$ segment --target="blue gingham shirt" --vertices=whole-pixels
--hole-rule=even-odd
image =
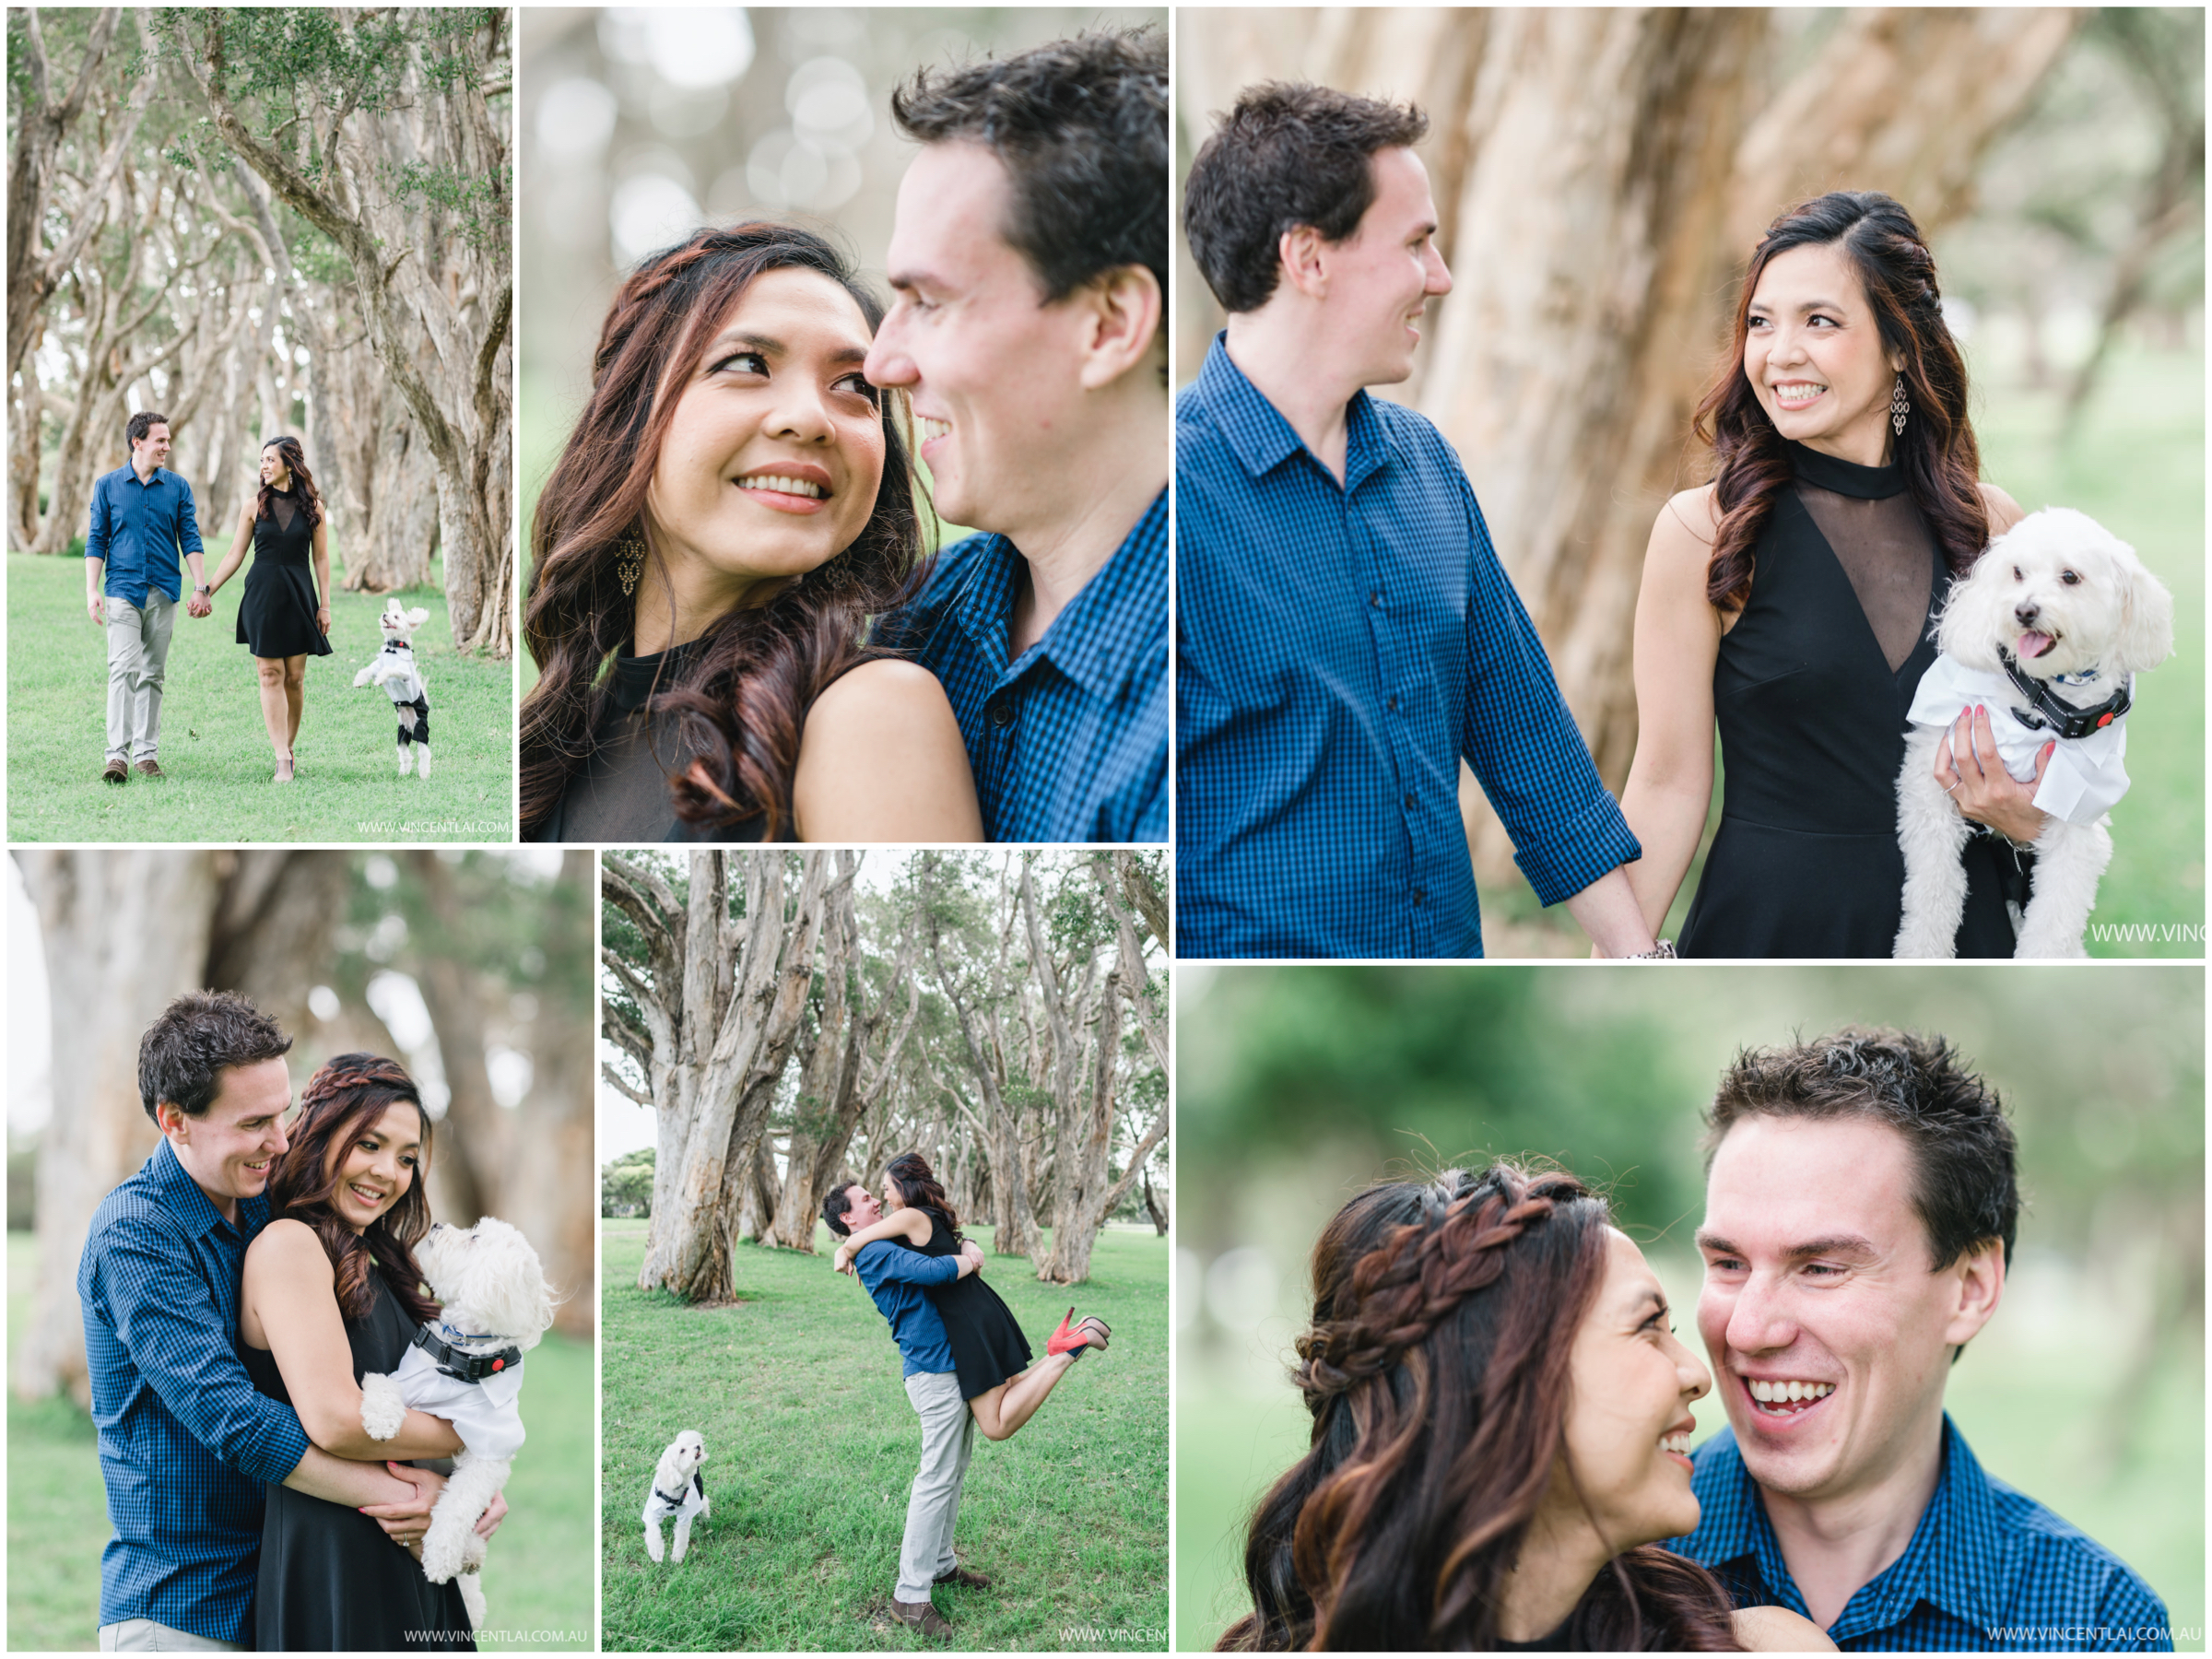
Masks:
[[[102,1550],[100,1625],[142,1618],[217,1641],[245,1641],[261,1535],[265,1484],[280,1484],[306,1455],[310,1441],[291,1407],[255,1392],[236,1346],[241,1274],[245,1250],[269,1218],[265,1195],[240,1200],[238,1224],[226,1222],[163,1141],[139,1171],[109,1194],[94,1214],[77,1275],[99,1455],[114,1535]]]
[[[1941,1469],[1936,1489],[1902,1556],[1853,1594],[1828,1632],[1841,1650],[1862,1652],[2014,1652],[2173,1651],[2168,1612],[2160,1598],[2115,1555],[2028,1496],[1986,1475],[1946,1413]],[[1693,1486],[1703,1512],[1698,1531],[1665,1546],[1707,1566],[1727,1585],[1739,1607],[1772,1604],[1809,1617],[1732,1431],[1724,1429],[1695,1453]]]
[[[1457,456],[1430,421],[1359,392],[1348,404],[1346,481],[1341,486],[1231,360],[1218,335],[1197,379],[1177,402],[1177,952],[1183,957],[1478,957],[1483,952],[1477,897],[1458,801],[1458,760],[1467,759],[1514,841],[1519,865],[1544,904],[1563,900],[1641,853],[1560,697],[1537,635],[1500,565]]]
[[[943,551],[921,595],[888,621],[883,641],[915,653],[942,681],[963,735],[975,781],[985,835],[991,841],[1164,843],[1168,830],[1167,495],[1163,489],[1109,559],[1018,661],[1007,661],[1009,628],[1025,566],[1019,550],[1002,535],[971,536]]]
[[[181,556],[203,553],[191,487],[182,477],[165,468],[157,468],[143,485],[128,465],[95,480],[84,557],[105,560],[103,593],[143,608],[150,586],[175,602],[182,594]]]
[[[925,1288],[951,1283],[960,1276],[959,1256],[928,1256],[880,1239],[862,1247],[852,1259],[857,1274],[888,1324],[903,1360],[902,1376],[955,1371],[956,1367],[941,1318]]]

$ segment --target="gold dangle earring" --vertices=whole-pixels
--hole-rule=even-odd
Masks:
[[[1901,436],[1910,409],[1901,373],[1896,377],[1890,406],[1891,422],[1894,435]]]
[[[615,546],[618,578],[625,598],[633,594],[641,577],[647,549],[642,534],[633,526]]]

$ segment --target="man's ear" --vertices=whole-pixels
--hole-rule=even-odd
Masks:
[[[2006,1274],[2003,1244],[1998,1240],[1988,1240],[1944,1271],[1956,1286],[1957,1298],[1943,1335],[1947,1346],[1962,1346],[1979,1333],[1994,1315],[2001,1300]]]
[[[173,1102],[164,1100],[156,1102],[156,1121],[158,1128],[166,1138],[182,1130],[189,1121],[189,1116],[181,1106]]]
[[[1075,300],[1086,308],[1089,320],[1080,380],[1084,390],[1104,389],[1147,359],[1162,335],[1163,297],[1153,272],[1142,265],[1123,265],[1099,275]]]
[[[1280,282],[1316,300],[1325,299],[1328,286],[1325,254],[1327,244],[1317,228],[1302,224],[1285,231],[1278,239],[1277,251],[1281,267]]]

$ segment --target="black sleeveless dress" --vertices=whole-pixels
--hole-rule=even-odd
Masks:
[[[430,1584],[412,1555],[394,1543],[371,1518],[350,1508],[276,1485],[267,1489],[254,1604],[253,1645],[262,1651],[476,1651],[459,1584]],[[377,1300],[366,1319],[346,1323],[355,1374],[395,1371],[409,1347],[415,1327],[379,1277],[371,1276]],[[243,1346],[245,1365],[258,1393],[290,1403],[272,1352]]]
[[[971,1274],[947,1285],[927,1289],[946,1329],[963,1400],[973,1399],[1026,1370],[1033,1359],[1029,1344],[1010,1309],[980,1274]],[[932,1256],[956,1255],[960,1248],[943,1221],[932,1212],[932,1235],[921,1253]]]
[[[271,497],[271,512],[254,520],[254,558],[246,576],[237,623],[236,640],[259,659],[332,654],[327,637],[316,624],[318,606],[312,566],[312,529],[296,496],[277,492]]]
[[[1796,482],[1780,494],[1754,550],[1754,578],[1745,610],[1721,640],[1714,673],[1714,701],[1724,773],[1723,818],[1677,948],[1684,958],[1889,958],[1900,919],[1903,863],[1897,838],[1896,781],[1903,764],[1909,710],[1921,677],[1936,658],[1932,627],[1948,586],[1936,540],[1909,495],[1900,467],[1864,467],[1791,443]],[[1956,947],[1959,957],[2011,957],[2016,935],[2006,901],[2024,903],[2030,859],[1996,835],[1975,835],[1965,850],[1970,888]]]
[[[534,830],[532,840],[548,842],[586,842],[633,845],[660,841],[759,841],[766,832],[765,814],[718,829],[701,830],[677,818],[667,780],[694,759],[674,718],[647,712],[648,700],[673,685],[704,641],[691,641],[649,656],[618,656],[606,685],[605,707],[593,734],[591,756],[574,774],[550,816]]]

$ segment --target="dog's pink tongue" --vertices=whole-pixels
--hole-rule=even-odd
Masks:
[[[2018,655],[2022,659],[2033,659],[2047,652],[2054,642],[2052,637],[2036,631],[2028,631],[2019,636],[2018,642]]]

